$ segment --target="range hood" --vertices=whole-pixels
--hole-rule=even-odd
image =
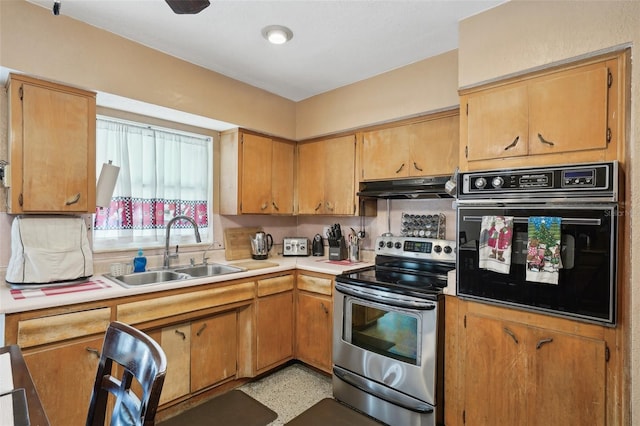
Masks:
[[[360,183],[359,191],[357,195],[363,198],[400,199],[448,198],[452,196],[445,190],[445,186],[451,178],[450,176],[437,176],[435,177],[427,177],[393,180],[369,181]]]

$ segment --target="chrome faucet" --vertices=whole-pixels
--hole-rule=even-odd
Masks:
[[[166,238],[165,247],[163,268],[168,269],[170,265],[170,259],[178,256],[177,249],[176,247],[176,253],[172,254],[169,254],[170,230],[171,226],[175,221],[183,219],[189,221],[193,225],[195,234],[196,242],[201,243],[201,238],[199,232],[198,227],[195,221],[191,218],[183,215],[173,217],[167,224],[166,227]]]

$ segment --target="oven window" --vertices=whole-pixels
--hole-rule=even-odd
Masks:
[[[417,366],[420,358],[419,348],[420,322],[415,314],[376,304],[370,304],[366,301],[351,299],[348,303],[348,312],[350,312],[350,319],[345,317],[346,327],[345,340],[362,349]]]

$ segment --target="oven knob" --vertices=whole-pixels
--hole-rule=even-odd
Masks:
[[[478,177],[474,182],[475,187],[479,189],[481,189],[485,187],[487,182],[486,183],[486,179],[482,177]]]
[[[378,244],[380,248],[383,248],[385,245],[384,241],[380,241]]]
[[[400,242],[396,242],[395,244],[395,248],[397,249],[401,249],[402,248],[402,244]]]
[[[389,241],[386,244],[387,248],[391,249],[393,246],[393,242]]]
[[[452,253],[452,248],[448,245],[444,247],[444,253],[448,254]]]
[[[500,188],[504,184],[504,180],[502,177],[498,176],[492,179],[492,186],[495,188]]]
[[[433,252],[440,253],[442,251],[442,247],[439,245],[435,245],[433,249],[435,251]]]

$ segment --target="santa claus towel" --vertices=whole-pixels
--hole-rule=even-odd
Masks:
[[[561,217],[529,217],[528,224],[527,261],[526,278],[527,281],[551,284],[558,284],[559,270],[563,267],[560,256],[561,248]]]
[[[481,235],[479,253],[479,268],[485,269],[504,274],[509,274],[511,262],[513,227],[513,216],[483,216],[481,227]]]

